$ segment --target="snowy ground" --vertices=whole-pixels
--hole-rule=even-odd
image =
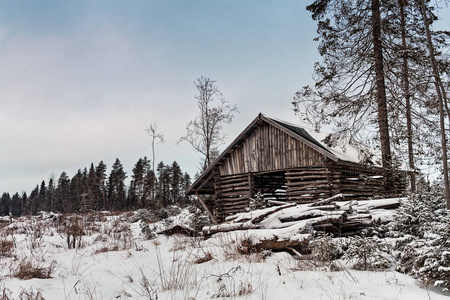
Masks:
[[[216,299],[408,299],[448,299],[448,296],[428,288],[409,276],[393,271],[374,272],[353,270],[343,261],[337,262],[345,268],[341,271],[331,272],[317,264],[297,259],[286,253],[268,253],[245,255],[239,253],[234,233],[218,234],[207,240],[176,235],[169,237],[161,235],[146,241],[141,234],[141,221],[130,223],[130,215],[115,216],[93,216],[74,219],[53,218],[16,221],[2,229],[0,237],[0,299]],[[27,267],[50,275],[48,279],[18,279],[21,270],[26,274]],[[84,235],[78,235],[76,229],[70,224],[78,224],[83,230]],[[75,249],[69,249],[68,242],[75,241]],[[189,216],[184,210],[184,219]]]

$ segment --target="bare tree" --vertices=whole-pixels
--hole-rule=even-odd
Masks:
[[[204,156],[200,166],[204,171],[214,160],[218,156],[219,152],[218,148],[224,143],[225,135],[220,133],[224,123],[230,124],[234,116],[233,113],[239,111],[236,105],[231,106],[225,99],[213,80],[207,77],[201,77],[196,79],[195,85],[199,93],[195,96],[199,110],[199,114],[194,120],[190,121],[186,127],[186,134],[179,139],[178,143],[185,141],[191,144],[194,150],[198,152]]]
[[[150,123],[149,127],[145,129],[145,132],[149,135],[151,139],[152,153],[152,169],[154,175],[155,173],[155,144],[163,144],[164,142],[164,135],[162,132],[158,131],[158,126],[157,122],[153,122],[155,123]],[[153,188],[151,194],[152,201],[156,200],[155,199],[155,192],[154,188]],[[153,186],[155,185],[156,178],[157,177],[153,176]]]
[[[154,173],[155,171],[155,144],[159,144],[157,143],[163,144],[164,142],[164,135],[163,133],[158,131],[158,124],[155,122],[150,124],[148,128],[145,129],[145,132],[151,137],[152,153],[152,169]]]

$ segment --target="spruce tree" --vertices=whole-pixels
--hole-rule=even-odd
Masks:
[[[100,163],[96,166],[95,170],[96,176],[96,183],[95,181],[96,189],[95,197],[96,199],[96,209],[106,209],[106,198],[107,200],[105,182],[107,177],[106,174],[107,166],[102,162],[104,161],[100,161]]]
[[[157,203],[155,199],[156,189],[156,178],[155,174],[152,169],[149,169],[145,175],[144,184],[144,191],[145,207],[147,208],[149,207],[153,209],[157,209]]]
[[[11,201],[11,212],[13,216],[17,217],[21,216],[22,212],[22,206],[21,208],[22,202],[22,197],[17,193],[16,193],[12,196]]]
[[[181,183],[182,185],[183,174],[179,165],[176,161],[174,161],[170,169],[171,173],[170,175],[171,195],[171,200],[173,204],[180,204],[182,195],[182,188]]]
[[[113,165],[111,172],[108,179],[107,194],[108,192],[108,201],[109,207],[106,209],[119,210],[124,209],[126,200],[126,195],[125,180],[127,176],[123,169],[123,167],[118,157]]]
[[[84,190],[85,197],[84,197],[81,209],[83,211],[90,211],[95,209],[96,207],[96,194],[97,190],[96,181],[96,174],[95,169],[93,163],[91,163],[89,170],[85,179],[85,186],[84,184],[85,192]]]
[[[28,209],[28,196],[26,192],[23,192],[21,199],[21,215],[26,215],[30,214],[29,210]]]
[[[49,179],[49,181],[47,190],[47,194],[48,206],[47,208],[48,210],[53,212],[55,208],[54,209],[55,193],[55,186],[54,182],[53,175]]]
[[[45,182],[45,180],[43,180],[40,185],[38,197],[36,203],[36,210],[39,211],[48,211],[48,201],[47,197],[48,195],[47,188]]]
[[[5,216],[9,215],[10,211],[11,200],[10,195],[9,193],[3,193],[1,198],[0,199],[0,216]]]
[[[31,191],[28,201],[29,207],[29,211],[31,215],[36,215],[37,213],[37,203],[39,195],[39,185],[35,185],[37,186]]]
[[[70,202],[70,181],[66,173],[67,172],[62,172],[58,180],[58,181],[57,187],[55,193],[56,194],[55,201],[55,210],[58,212],[65,213],[69,212]]]
[[[132,176],[131,174],[132,179],[130,183],[130,191],[129,195],[133,203],[132,207],[133,206],[141,208],[145,207],[146,200],[144,197],[144,189],[145,177],[149,169],[150,165],[149,160],[145,157],[138,160],[134,167],[132,171]]]

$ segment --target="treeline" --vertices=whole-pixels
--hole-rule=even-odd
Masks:
[[[112,211],[129,210],[141,208],[156,209],[173,204],[183,205],[190,201],[185,195],[185,191],[191,183],[191,179],[188,173],[183,173],[179,165],[175,160],[170,166],[160,161],[155,172],[151,169],[149,160],[145,157],[139,159],[132,169],[131,180],[127,188],[125,181],[128,177],[119,159],[115,161],[111,168],[109,175],[107,175],[107,166],[101,161],[95,167],[92,162],[89,168],[80,169],[71,179],[64,171],[58,178],[50,177],[47,182],[44,180],[32,190],[29,195],[16,193],[11,196],[4,192],[0,199],[0,216],[11,215],[15,216],[28,215],[34,215],[41,211],[48,211],[64,213],[69,213],[107,210]]]

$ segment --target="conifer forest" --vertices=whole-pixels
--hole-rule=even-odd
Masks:
[[[3,193],[0,200],[0,216],[11,215],[15,217],[23,215],[35,215],[41,211],[67,213],[98,211],[104,210],[113,211],[120,211],[144,208],[154,210],[172,205],[184,205],[189,201],[183,192],[191,183],[191,179],[188,173],[183,173],[179,165],[176,161],[169,165],[160,162],[154,172],[147,157],[139,159],[133,167],[128,188],[126,184],[127,175],[119,159],[116,159],[109,172],[105,163],[101,160],[96,166],[92,163],[89,168],[80,169],[71,177],[63,171],[59,177],[49,177],[48,182],[44,180],[33,189],[28,196],[26,192],[13,194]]]

